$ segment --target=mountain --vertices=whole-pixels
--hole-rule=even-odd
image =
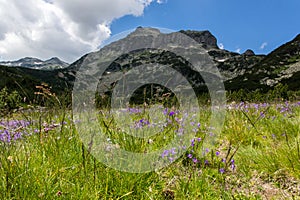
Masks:
[[[16,67],[16,66],[20,67],[24,67],[33,69],[48,70],[59,69],[66,68],[69,64],[65,62],[60,60],[59,58],[55,57],[49,59],[44,61],[36,58],[28,57],[27,57],[14,61],[4,61],[0,62],[0,65],[7,66]]]
[[[300,90],[300,33],[294,39],[279,47],[266,56],[264,56],[260,61],[256,63],[243,74],[232,79],[227,82],[227,89],[232,90],[236,90],[241,86],[251,90],[258,88],[271,88],[280,83],[288,85],[290,90]]]
[[[77,71],[82,67],[92,66],[92,68],[87,68],[87,80],[99,75],[98,68],[100,64],[98,59],[105,53],[107,54],[106,59],[114,58],[103,74],[102,78],[99,80],[98,89],[108,94],[124,73],[138,66],[147,66],[146,71],[150,64],[152,65],[156,63],[170,67],[181,73],[190,83],[198,93],[207,91],[203,78],[207,81],[221,79],[224,81],[225,89],[232,91],[238,90],[242,88],[251,91],[258,89],[265,91],[273,88],[279,83],[286,84],[289,90],[300,90],[300,35],[297,35],[294,39],[279,47],[267,55],[257,55],[250,49],[241,54],[222,49],[217,46],[217,40],[215,36],[207,30],[202,31],[183,30],[179,32],[194,39],[199,45],[182,47],[171,44],[166,45],[173,51],[151,48],[143,48],[114,57],[116,55],[127,46],[134,45],[138,46],[146,43],[159,45],[164,44],[165,40],[172,39],[182,42],[175,33],[162,34],[158,29],[138,27],[136,30],[124,38],[109,44],[96,52],[88,53],[67,67],[47,71],[37,70],[43,68],[31,67],[40,62],[47,63],[57,63],[59,59],[54,58],[47,61],[41,61],[37,59],[29,58],[19,59],[14,65],[20,66],[22,62],[23,67],[8,67],[0,66],[0,77],[10,74],[10,79],[6,81],[7,87],[11,82],[26,81],[22,86],[27,87],[26,83],[34,80],[36,84],[45,82],[52,86],[56,93],[71,89],[75,79]],[[221,77],[215,76],[209,73],[199,74],[188,61],[172,52],[180,51],[190,58],[202,56],[204,54],[209,55],[210,59],[215,67],[220,71]],[[3,81],[0,81],[0,88],[4,85]],[[206,65],[207,69],[202,68],[205,71],[212,66]],[[0,65],[9,64],[1,62]],[[159,78],[160,73],[156,73]],[[83,83],[83,85],[88,85],[88,83]],[[137,90],[140,94],[141,89]],[[159,87],[155,86],[158,91]]]

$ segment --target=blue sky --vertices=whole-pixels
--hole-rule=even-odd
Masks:
[[[250,1],[240,0],[168,0],[161,4],[153,3],[146,7],[142,16],[136,17],[131,15],[127,15],[119,19],[114,20],[111,25],[112,35],[140,26],[149,27],[147,26],[167,28],[174,30],[190,29],[191,30],[209,30],[212,34],[216,36],[219,45],[224,45],[224,48],[231,51],[238,51],[243,52],[249,48],[253,50],[258,54],[266,54],[273,50],[284,43],[293,39],[296,35],[300,33],[300,0],[254,0]]]

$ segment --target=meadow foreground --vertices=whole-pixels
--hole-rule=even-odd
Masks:
[[[221,133],[216,139],[215,145],[210,148],[203,149],[203,143],[207,137],[214,136],[214,128],[209,124],[210,111],[207,107],[202,108],[197,116],[191,117],[191,124],[194,137],[190,139],[188,145],[182,146],[181,155],[177,156],[180,149],[166,147],[169,141],[181,134],[185,134],[179,125],[184,115],[179,111],[163,108],[156,124],[147,118],[148,112],[140,108],[129,108],[125,112],[129,112],[128,128],[134,130],[143,130],[155,126],[159,127],[159,134],[151,135],[147,138],[136,138],[132,135],[128,135],[118,127],[116,121],[109,117],[106,110],[100,112],[97,121],[104,131],[107,141],[113,147],[109,150],[114,156],[114,149],[126,149],[127,151],[143,153],[163,149],[160,157],[167,165],[163,168],[144,173],[131,173],[119,171],[106,166],[94,157],[84,145],[76,129],[76,124],[81,120],[73,120],[70,110],[55,109],[49,110],[22,111],[3,117],[0,121],[0,146],[1,150],[0,161],[0,199],[299,199],[300,193],[300,102],[260,103],[246,103],[242,102],[227,104],[225,122]]]

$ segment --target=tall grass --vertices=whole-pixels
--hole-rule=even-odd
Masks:
[[[147,173],[130,173],[118,171],[108,167],[97,160],[82,143],[75,127],[77,122],[72,120],[71,112],[63,107],[59,109],[22,111],[2,118],[0,127],[2,136],[0,143],[0,199],[277,199],[281,198],[296,199],[300,197],[300,145],[300,105],[296,103],[283,102],[275,104],[251,104],[241,103],[228,105],[224,127],[215,147],[206,150],[205,156],[202,155],[202,143],[206,135],[213,133],[213,127],[209,127],[209,110],[204,107],[199,117],[200,126],[196,131],[196,136],[186,148],[186,153],[167,167]],[[119,133],[116,125],[107,118],[100,114],[99,122],[108,132],[110,139],[121,147],[131,151],[149,151],[159,148],[163,148],[169,140],[168,133],[172,137],[176,128],[174,123],[170,123],[168,129],[149,140],[140,140]],[[17,132],[21,132],[22,136],[8,142],[3,135],[8,133],[3,131],[8,130],[13,137]],[[8,122],[21,120],[28,121],[28,125],[17,124],[13,127]],[[147,113],[133,115],[137,120],[144,119]],[[127,140],[122,140],[125,136]]]

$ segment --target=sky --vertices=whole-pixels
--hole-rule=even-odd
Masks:
[[[121,32],[134,29],[139,26],[164,28],[176,31],[183,30],[209,30],[217,39],[219,47],[232,51],[241,53],[250,48],[257,54],[266,54],[283,44],[293,39],[300,31],[300,0],[190,0],[25,0],[0,0],[0,61],[7,60],[16,60],[23,57],[36,57],[44,60],[53,57],[58,57],[63,60],[71,63],[78,59],[85,54],[97,50],[104,41]]]

